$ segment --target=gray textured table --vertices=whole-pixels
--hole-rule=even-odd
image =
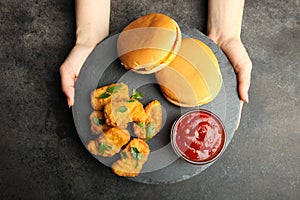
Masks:
[[[242,33],[241,38],[248,52],[253,64],[251,87],[249,92],[250,104],[244,104],[240,126],[220,159],[200,174],[190,179],[173,184],[148,185],[115,176],[109,168],[100,163],[87,152],[80,139],[74,126],[72,113],[61,90],[59,68],[73,46],[75,41],[75,28],[74,1],[66,0],[22,0],[3,0],[0,4],[0,33],[0,55],[1,59],[0,78],[0,118],[1,122],[0,137],[0,199],[56,199],[93,200],[97,199],[114,200],[156,199],[175,200],[179,199],[228,200],[286,199],[291,200],[299,200],[300,194],[300,123],[300,68],[299,44],[300,40],[299,1],[295,0],[283,1],[260,0],[245,1]],[[207,0],[153,0],[149,1],[135,0],[113,0],[111,6],[111,16],[110,31],[115,34],[134,19],[147,13],[160,12],[169,15],[178,22],[205,32],[207,23]]]

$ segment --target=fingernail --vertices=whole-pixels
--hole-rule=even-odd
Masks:
[[[246,103],[249,103],[249,96],[247,94],[245,101],[246,99]]]
[[[72,106],[71,102],[69,98],[67,98],[68,107],[71,108]]]

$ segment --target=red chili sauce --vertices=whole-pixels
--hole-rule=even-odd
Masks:
[[[208,161],[214,158],[221,151],[225,142],[225,131],[222,124],[217,117],[208,112],[196,110],[188,113],[181,118],[176,124],[174,128],[173,139],[174,139],[178,149],[182,155],[192,161],[198,162],[201,161]]]

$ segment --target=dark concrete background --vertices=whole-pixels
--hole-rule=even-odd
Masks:
[[[58,69],[74,43],[74,2],[67,0],[27,0],[23,1],[9,0],[0,0],[1,47],[0,102],[0,156],[0,199],[231,199],[300,199],[300,77],[299,54],[300,24],[299,20],[300,4],[299,0],[274,1],[264,1],[254,0],[246,2],[243,23],[242,37],[253,63],[252,83],[250,91],[250,103],[244,106],[241,124],[227,150],[219,160],[201,174],[182,182],[169,185],[149,185],[137,183],[115,176],[110,169],[102,165],[88,153],[77,135],[70,110],[60,89],[60,80]],[[180,23],[206,32],[207,0],[170,1],[164,0],[112,0],[111,25],[111,33],[117,33],[130,21],[142,15],[153,12],[161,12],[171,16]]]

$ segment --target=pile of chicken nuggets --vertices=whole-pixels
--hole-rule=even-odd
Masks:
[[[144,107],[142,103],[137,99],[142,97],[142,94],[133,89],[131,97],[129,94],[128,86],[122,83],[116,83],[98,88],[91,92],[91,104],[94,110],[90,115],[91,129],[92,133],[99,136],[94,140],[90,140],[87,144],[87,148],[93,155],[107,157],[111,157],[120,152],[120,159],[114,162],[112,166],[113,172],[118,175],[132,177],[138,176],[144,164],[148,159],[150,153],[150,149],[147,141],[151,139],[160,131],[162,124],[162,110],[160,102],[156,100],[153,100]],[[131,122],[135,137],[131,137],[130,132],[126,129]]]

